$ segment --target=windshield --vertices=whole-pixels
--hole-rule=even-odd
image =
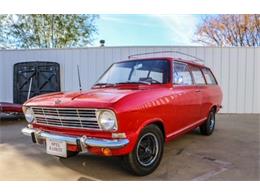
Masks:
[[[113,64],[100,78],[95,85],[112,84],[134,83],[147,84],[161,84],[168,83],[170,79],[170,68],[169,64],[167,60],[135,60],[137,61],[132,61]]]

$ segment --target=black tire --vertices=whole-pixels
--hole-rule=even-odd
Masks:
[[[211,111],[210,111],[207,119],[200,127],[200,133],[203,135],[209,136],[210,135],[214,132],[215,126],[215,121],[216,123],[215,118],[215,109],[211,109]]]
[[[161,130],[158,126],[154,125],[149,125],[143,129],[141,133],[134,149],[131,153],[123,157],[124,168],[125,167],[129,171],[135,175],[142,176],[143,176],[147,175],[153,172],[158,166],[159,165],[163,155],[164,143],[164,138],[163,134]]]

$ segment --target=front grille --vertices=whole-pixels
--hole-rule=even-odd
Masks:
[[[93,129],[100,129],[100,128],[97,121],[96,110],[94,109],[86,109],[64,108],[50,108],[36,107],[32,107],[32,108],[36,121],[37,124],[43,124],[53,126],[72,128]]]

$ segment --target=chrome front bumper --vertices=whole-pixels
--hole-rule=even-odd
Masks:
[[[21,130],[21,131],[24,135],[29,136],[31,136],[34,142],[39,143],[39,140],[43,140],[50,139],[61,141],[65,141],[67,144],[76,145],[80,147],[82,151],[84,151],[86,147],[91,146],[89,147],[94,147],[107,148],[116,149],[121,148],[125,146],[129,143],[129,140],[125,138],[123,139],[110,139],[94,138],[83,136],[79,137],[64,135],[55,134],[46,132],[39,130],[26,127]]]

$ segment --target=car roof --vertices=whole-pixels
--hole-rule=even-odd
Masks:
[[[138,58],[126,60],[120,61],[115,63],[122,63],[134,61],[147,60],[162,60],[175,61],[179,62],[186,63],[192,66],[196,66],[200,68],[210,68],[208,67],[203,64],[199,63],[195,61],[187,60],[181,58],[165,57],[150,57],[148,58]]]

